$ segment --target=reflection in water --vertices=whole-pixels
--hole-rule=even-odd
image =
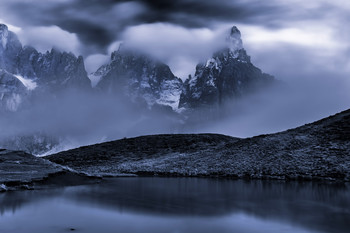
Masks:
[[[350,190],[348,186],[343,184],[324,184],[308,182],[302,183],[296,182],[224,180],[192,178],[118,178],[106,180],[100,184],[81,186],[49,190],[16,192],[0,194],[0,232],[63,232],[75,229],[80,232],[219,232],[347,232],[350,227]]]

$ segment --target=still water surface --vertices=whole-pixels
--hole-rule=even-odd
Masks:
[[[207,233],[211,232],[226,233],[256,233],[275,233],[288,232],[293,233],[328,232],[350,232],[350,186],[342,184],[331,184],[267,181],[218,180],[214,179],[186,178],[116,178],[107,180],[99,184],[32,191],[9,192],[0,194],[0,233],[50,233],[63,232],[102,233],[106,232],[139,233]]]

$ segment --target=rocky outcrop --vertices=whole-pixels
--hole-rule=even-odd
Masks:
[[[86,183],[96,182],[100,179],[85,175],[82,173],[78,173],[70,169],[43,159],[21,151],[13,151],[0,149],[0,192],[17,190],[22,189],[28,189],[43,188],[47,186],[51,187],[73,185],[80,185]]]
[[[19,151],[12,151],[0,149],[0,192],[2,191],[11,190],[15,188],[30,188],[33,181],[37,181],[42,180],[46,178],[51,175],[59,173],[64,171],[63,167],[45,160],[26,153]]]
[[[235,26],[231,28],[230,33],[226,39],[227,47],[215,53],[212,58],[208,59],[206,63],[197,65],[195,75],[185,81],[183,91],[180,98],[179,107],[189,109],[203,107],[219,106],[225,102],[248,94],[258,89],[271,84],[275,80],[272,76],[262,73],[261,70],[254,66],[251,62],[250,58],[243,47],[240,32]]]

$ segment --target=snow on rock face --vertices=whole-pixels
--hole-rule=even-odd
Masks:
[[[182,83],[178,80],[166,80],[162,82],[161,87],[160,97],[157,101],[158,104],[163,105],[167,105],[171,107],[172,107],[172,109],[176,111],[178,109],[180,98],[182,86]]]
[[[2,24],[0,24],[0,38],[1,44],[4,50],[6,48],[8,36],[8,27],[6,25]]]
[[[21,81],[24,86],[29,90],[33,90],[37,87],[37,83],[30,79],[25,78],[20,75],[14,75],[17,79]]]

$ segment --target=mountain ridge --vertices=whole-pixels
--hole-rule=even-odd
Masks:
[[[8,29],[6,25],[0,24],[0,31],[1,41],[0,56],[0,111],[7,111],[19,114],[24,111],[30,112],[36,105],[64,105],[69,112],[72,108],[76,109],[80,106],[89,106],[87,99],[92,102],[103,101],[110,103],[108,108],[117,109],[120,103],[137,110],[132,110],[132,114],[138,114],[139,126],[156,115],[161,115],[159,121],[167,121],[172,132],[179,132],[198,117],[193,113],[204,107],[220,112],[219,108],[222,103],[237,99],[249,94],[248,90],[263,83],[269,85],[274,79],[270,76],[266,79],[259,69],[251,64],[250,59],[243,47],[240,31],[235,26],[228,31],[226,48],[213,54],[214,58],[209,58],[203,72],[198,68],[196,73],[203,73],[195,79],[201,81],[192,85],[192,80],[183,81],[174,75],[168,65],[146,54],[132,50],[122,44],[117,51],[112,52],[110,62],[102,66],[92,75],[100,79],[95,87],[91,87],[91,82],[85,69],[83,56],[77,56],[68,52],[61,52],[54,48],[44,53],[39,52],[31,46],[22,46],[16,35]],[[55,147],[62,148],[56,145],[65,141],[66,135],[54,135],[46,133],[47,125],[35,131],[17,135],[13,135],[9,138],[2,139],[0,143],[17,150],[25,150],[30,153],[44,154]],[[72,98],[79,99],[79,103],[73,101],[60,101],[67,92]],[[82,96],[77,98],[72,92]],[[204,82],[210,85],[200,85]],[[110,135],[103,135],[99,137],[107,137]],[[106,109],[107,114],[112,112]],[[35,118],[39,115],[34,112]],[[27,148],[33,148],[30,152]],[[74,102],[74,106],[69,105]]]
[[[117,51],[112,52],[110,62],[100,67],[88,76],[86,72],[82,55],[77,57],[69,52],[60,52],[54,48],[46,53],[41,53],[31,46],[22,46],[15,33],[9,31],[6,25],[0,24],[1,45],[0,52],[0,68],[13,75],[13,79],[18,79],[29,89],[29,93],[39,90],[50,92],[72,87],[97,89],[108,93],[112,92],[117,93],[124,92],[124,96],[128,97],[133,102],[144,101],[150,109],[154,104],[169,106],[175,111],[181,108],[196,108],[202,104],[194,104],[190,102],[208,102],[208,106],[222,103],[225,99],[237,98],[245,95],[245,89],[238,86],[253,86],[257,79],[253,76],[262,77],[258,82],[264,82],[264,76],[261,71],[251,64],[250,59],[243,47],[240,31],[233,25],[226,38],[226,48],[215,53],[212,58],[208,59],[206,65],[198,64],[195,77],[187,79],[185,83],[174,75],[168,65],[147,55],[128,49],[122,44]],[[95,87],[91,86],[90,76],[100,79]],[[230,81],[232,75],[240,77],[234,82]],[[223,68],[223,74],[218,77],[216,73],[220,73]],[[215,89],[212,95],[211,85]],[[13,111],[18,108],[7,108]],[[245,66],[238,63],[248,63]],[[274,77],[269,76],[270,82]],[[203,81],[209,85],[202,85]],[[227,58],[232,60],[227,63]],[[192,89],[194,82],[196,87]],[[26,96],[20,96],[22,100]],[[5,86],[5,83],[0,83]]]

